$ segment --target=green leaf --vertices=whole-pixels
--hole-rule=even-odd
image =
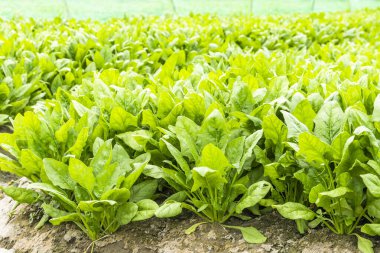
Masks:
[[[114,164],[106,164],[100,174],[96,175],[94,189],[94,193],[98,196],[111,189],[116,185],[119,179],[120,178],[124,176],[126,174],[119,168],[117,163],[112,163]]]
[[[369,240],[360,236],[357,234],[355,234],[358,239],[358,249],[363,253],[374,253],[373,247],[373,243]]]
[[[94,143],[93,147],[94,146],[93,150],[94,156],[91,161],[90,166],[91,167],[93,168],[94,174],[97,178],[102,176],[100,175],[105,174],[103,170],[107,167],[112,167],[110,165],[112,157],[112,140],[108,140],[100,144],[98,141],[96,145]],[[100,141],[100,138],[95,139]],[[99,144],[101,146],[96,146]],[[105,173],[108,174],[110,173]]]
[[[164,175],[162,167],[157,166],[149,164],[144,168],[143,174],[149,177],[157,179],[163,178]]]
[[[34,183],[29,186],[32,189],[36,189],[41,190],[47,192],[50,196],[58,198],[61,201],[68,206],[75,210],[77,206],[75,202],[71,201],[66,194],[62,191],[58,189],[51,185],[44,183]]]
[[[118,79],[120,75],[119,71],[118,69],[110,68],[111,69],[106,69],[101,72],[100,77],[100,78],[105,84],[110,85],[117,85],[118,83]]]
[[[280,120],[278,118],[275,114],[271,114],[271,115],[264,117],[263,122],[262,128],[263,128],[265,138],[272,140],[274,144],[280,144],[285,141],[286,141],[287,137],[288,130],[285,124]]]
[[[151,156],[149,155],[151,154],[148,153],[141,155],[140,158],[142,157],[145,160],[141,163],[135,163],[134,165],[135,169],[125,178],[123,185],[124,188],[131,189],[132,187],[135,183],[142,173],[144,171],[145,167],[149,161]]]
[[[199,161],[199,155],[196,143],[197,136],[200,128],[196,123],[189,119],[185,117],[181,116],[179,116],[176,123],[175,128],[175,133],[180,143],[181,149],[181,153],[185,156],[191,157],[192,156],[195,161]]]
[[[111,129],[116,131],[123,132],[127,130],[129,125],[130,126],[137,126],[137,117],[126,111],[122,108],[120,107],[116,107],[111,111],[110,122],[110,127]]]
[[[84,188],[91,194],[94,189],[95,183],[95,177],[94,177],[92,168],[88,167],[81,161],[75,158],[70,158],[69,165],[69,173],[71,178],[80,185]]]
[[[320,196],[324,196],[332,198],[336,198],[341,197],[347,194],[348,193],[352,192],[352,190],[346,187],[339,187],[335,189],[330,191],[320,192],[319,194]]]
[[[35,202],[39,199],[39,195],[34,191],[29,189],[22,188],[11,186],[7,186],[5,187],[0,185],[0,190],[1,190],[7,195],[16,201],[20,203],[24,203],[31,204]]]
[[[367,204],[368,206],[368,213],[371,217],[375,217],[379,219],[380,219],[380,199],[375,199],[371,201]]]
[[[128,132],[121,134],[117,135],[123,142],[133,149],[137,151],[144,151],[147,144],[152,137],[152,133],[150,131],[144,130],[139,130],[132,132]]]
[[[229,131],[227,128],[226,119],[219,109],[214,109],[204,120],[202,123],[201,128],[198,135],[198,138],[200,142],[200,147],[204,147],[208,144],[213,144],[219,148],[223,148],[227,145],[228,139],[228,135]]]
[[[380,122],[380,94],[378,94],[374,102],[374,107],[373,107],[374,109],[372,115],[372,120],[375,122]]]
[[[333,158],[338,161],[340,161],[341,160],[344,153],[345,144],[350,137],[350,135],[349,133],[345,131],[346,132],[341,132],[333,141],[331,145],[333,152]]]
[[[297,138],[300,134],[304,132],[308,132],[309,130],[303,123],[299,121],[296,117],[289,113],[285,111],[281,111],[284,117],[284,119],[288,129],[288,133],[287,138],[291,138],[295,137]]]
[[[245,137],[243,136],[236,138],[231,141],[227,144],[226,151],[226,156],[231,163],[234,167],[239,168],[240,166],[240,162],[244,152]]]
[[[201,154],[201,158],[199,163],[198,166],[202,166],[207,167],[218,171],[223,177],[225,173],[225,169],[231,166],[228,160],[225,156],[224,154],[219,148],[212,144],[207,144],[203,149]]]
[[[247,191],[242,198],[238,203],[236,206],[236,213],[241,214],[242,212],[245,208],[252,207],[258,203],[259,203],[259,201],[265,197],[271,188],[271,186],[268,182],[264,181],[260,181],[250,186]]]
[[[0,126],[3,125],[5,125],[8,121],[9,123],[9,115],[5,114],[0,114]]]
[[[162,139],[163,141],[166,145],[169,151],[175,159],[178,164],[185,173],[185,174],[187,177],[191,176],[190,169],[189,165],[188,165],[186,160],[183,157],[180,151],[173,146],[173,145],[166,141]]]
[[[174,217],[182,213],[182,209],[181,204],[180,202],[173,201],[171,200],[166,202],[156,210],[155,215],[156,217],[161,218],[167,218]]]
[[[121,203],[127,202],[129,200],[130,196],[131,195],[129,190],[124,188],[120,188],[122,189],[111,189],[106,192],[102,195],[100,199],[103,200],[111,200],[115,201],[120,204]]]
[[[242,157],[238,168],[239,168],[238,172],[240,172],[243,168],[245,163],[250,160],[250,159],[253,155],[253,150],[254,152],[255,147],[257,147],[257,144],[260,140],[262,138],[263,132],[262,130],[257,130],[259,131],[256,131],[252,134],[247,137],[245,141],[244,148],[243,156]]]
[[[131,222],[132,220],[136,215],[138,211],[138,207],[137,204],[130,202],[122,204],[119,206],[118,206],[115,218],[118,222],[121,225],[125,225]]]
[[[169,200],[179,202],[184,202],[188,197],[186,193],[186,191],[181,191],[179,192],[178,192],[172,195],[165,200],[167,201],[171,201]]]
[[[200,225],[207,223],[208,222],[200,222],[198,223],[192,225],[192,226],[185,230],[185,234],[189,235],[190,234],[194,232]]]
[[[69,174],[68,166],[65,164],[61,162],[54,159],[49,158],[45,158],[43,161],[44,171],[45,169],[46,174],[49,179],[54,185],[63,189],[69,190],[73,190],[75,186],[76,183],[72,180]]]
[[[60,216],[52,219],[50,219],[50,223],[57,226],[65,222],[75,222],[80,221],[80,217],[79,214],[75,213],[71,213],[64,216]]]
[[[312,131],[314,127],[314,119],[316,115],[310,102],[306,99],[298,103],[292,113],[294,117],[295,117],[301,122],[305,125],[306,125],[309,130]]]
[[[169,114],[172,110],[175,105],[175,103],[170,93],[168,92],[162,91],[164,92],[161,92],[157,102],[157,109],[158,109],[157,113],[157,117],[159,118],[163,118]]]
[[[288,219],[296,220],[299,219],[310,220],[314,219],[314,218],[316,214],[305,206],[299,203],[291,202],[287,202],[287,203],[280,205],[274,205],[273,207],[284,217]]]
[[[192,172],[194,183],[191,189],[192,193],[200,188],[208,188],[213,191],[216,189],[221,189],[222,185],[227,183],[227,180],[221,175],[219,171],[206,167],[197,167],[193,168]]]
[[[361,232],[365,233],[371,236],[380,236],[380,224],[366,224],[361,227]]]
[[[343,150],[343,154],[340,162],[336,168],[335,166],[334,172],[338,175],[345,172],[348,172],[351,167],[357,162],[355,161],[363,162],[367,162],[368,158],[365,153],[361,143],[357,140],[355,140],[355,136],[350,136],[352,137],[348,138],[346,142]]]
[[[318,199],[319,193],[326,191],[325,187],[320,183],[319,184],[311,188],[309,195],[309,202],[312,203],[316,203],[317,199]]]
[[[155,201],[148,199],[144,199],[137,202],[138,210],[135,216],[132,220],[135,221],[139,221],[148,219],[154,216],[156,211],[159,207],[157,203]]]
[[[368,190],[374,197],[379,198],[380,198],[380,180],[378,176],[371,174],[363,174],[365,175],[360,175],[363,180],[364,183],[368,189]]]
[[[142,114],[141,125],[144,126],[148,126],[152,129],[156,129],[157,125],[157,119],[156,117],[150,109],[145,109],[147,110],[143,110]]]
[[[152,180],[146,180],[138,184],[134,185],[131,189],[131,197],[130,201],[135,202],[145,199],[149,199],[152,198],[155,193],[158,186],[158,181],[154,179]]]
[[[289,88],[289,81],[287,77],[285,76],[277,76],[272,79],[269,84],[270,90],[270,91],[267,98],[270,102],[271,101],[282,96],[287,93],[287,92]]]
[[[46,214],[53,218],[56,218],[68,215],[70,213],[67,213],[67,212],[54,207],[53,206],[49,204],[43,203],[42,206],[43,209],[45,214]]]
[[[256,228],[252,227],[246,227],[234,226],[230,226],[224,225],[225,227],[239,230],[241,231],[244,239],[246,241],[249,243],[256,244],[258,244],[266,242],[267,238],[259,231]]]
[[[85,128],[82,128],[78,135],[77,139],[75,143],[67,152],[73,155],[77,158],[79,159],[80,158],[84,147],[86,146],[87,140],[89,134],[89,130],[86,126]]]
[[[69,130],[74,127],[75,123],[75,121],[74,119],[70,119],[60,127],[55,133],[55,137],[59,143],[64,143],[65,145],[67,141],[69,136]]]
[[[34,174],[39,174],[41,170],[42,164],[42,159],[33,153],[32,150],[28,149],[22,149],[20,153],[20,162],[24,170],[23,174],[29,176],[33,175]]]
[[[321,192],[318,194],[318,198],[315,203],[318,207],[322,207],[326,210],[330,211],[333,206],[331,204],[333,199],[339,198],[344,196],[348,193],[352,192],[353,191],[346,187],[339,187],[335,189],[330,191]]]
[[[315,128],[314,131],[316,136],[326,143],[331,144],[335,138],[341,131],[344,123],[344,114],[338,103],[334,101],[329,102],[325,103],[317,114],[314,120],[315,124]]]
[[[81,211],[86,212],[102,212],[106,210],[109,207],[117,205],[117,202],[112,200],[91,200],[87,201],[80,201],[78,205],[78,207]]]
[[[329,150],[331,149],[329,145],[322,141],[317,137],[309,133],[303,133],[299,135],[299,150],[298,154],[302,156],[311,164],[318,166],[325,164],[327,164],[328,160],[327,159],[327,153],[331,151]]]
[[[96,51],[94,55],[94,61],[96,65],[97,68],[100,69],[102,68],[105,63],[105,60],[102,55],[99,51]]]
[[[233,86],[230,99],[231,106],[232,111],[238,111],[243,112],[248,114],[249,113],[253,110],[254,103],[254,99],[252,95],[252,93],[248,86],[244,82],[238,81],[236,81]]]

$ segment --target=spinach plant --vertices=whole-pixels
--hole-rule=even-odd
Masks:
[[[154,180],[137,181],[151,158],[149,153],[131,159],[125,149],[118,144],[114,144],[112,139],[105,141],[100,138],[107,130],[97,119],[96,115],[88,116],[88,112],[83,112],[82,118],[72,112],[78,122],[71,118],[65,122],[65,109],[55,104],[51,111],[47,112],[43,116],[28,111],[24,116],[18,115],[14,120],[14,134],[1,134],[1,147],[10,152],[11,158],[1,154],[0,161],[0,169],[28,178],[32,183],[25,188],[9,187],[2,187],[3,191],[17,201],[26,203],[43,202],[42,207],[46,215],[51,217],[50,222],[57,225],[63,222],[71,221],[78,225],[93,240],[98,239],[101,235],[115,232],[119,227],[132,221],[143,220],[152,217],[158,206],[152,199],[158,183]]]
[[[367,213],[369,209],[373,210],[373,201],[366,195],[366,191],[373,192],[373,188],[368,187],[371,181],[377,173],[376,165],[371,159],[378,159],[379,147],[379,142],[372,131],[363,125],[352,130],[352,134],[350,133],[352,118],[352,114],[344,113],[337,101],[328,101],[322,107],[314,120],[315,124],[314,133],[306,131],[300,131],[297,144],[293,145],[297,152],[296,156],[302,169],[293,174],[302,184],[311,208],[299,203],[291,202],[274,206],[284,217],[295,220],[302,219],[312,221],[308,224],[312,227],[322,223],[335,233],[340,234],[355,234],[358,238],[359,248],[370,248],[371,242],[355,233],[356,229],[360,227],[360,222],[364,219],[373,222]]]
[[[250,169],[251,164],[254,159],[253,150],[262,136],[262,131],[257,131],[250,135],[246,136],[235,137],[232,131],[226,127],[227,123],[219,110],[215,109],[206,117],[201,126],[189,119],[182,116],[178,118],[176,126],[172,129],[180,144],[181,151],[171,143],[163,137],[162,141],[174,159],[175,163],[168,161],[168,167],[163,168],[164,178],[177,193],[168,199],[156,212],[156,217],[170,217],[179,214],[183,207],[197,214],[207,222],[225,223],[231,216],[244,217],[242,213],[244,209],[253,207],[263,200],[272,187],[267,181],[259,181],[259,175]],[[267,239],[259,231],[252,227],[244,227],[223,225],[227,227],[240,230],[245,240],[251,243],[262,243]],[[198,223],[188,229],[186,233],[191,233],[202,223]]]

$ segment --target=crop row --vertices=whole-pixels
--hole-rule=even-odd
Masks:
[[[294,220],[300,233],[318,226],[327,226],[333,233],[357,235],[359,250],[372,253],[372,242],[359,234],[380,235],[380,43],[380,12],[375,10],[350,13],[257,19],[249,17],[219,18],[207,16],[196,16],[177,18],[141,18],[114,20],[105,23],[56,20],[45,22],[15,20],[2,22],[0,30],[0,114],[0,120],[14,132],[0,134],[0,146],[9,153],[0,157],[0,169],[29,179],[30,183],[21,187],[13,185],[0,189],[18,202],[40,205],[45,214],[40,224],[48,220],[55,225],[73,221],[93,240],[117,230],[120,226],[153,217],[166,218],[176,216],[186,209],[202,217],[205,222],[225,223],[231,216],[246,219],[275,209],[286,218]],[[262,243],[267,239],[255,227],[223,226],[241,231],[245,240],[251,243]],[[192,233],[201,223],[190,227],[186,232]]]

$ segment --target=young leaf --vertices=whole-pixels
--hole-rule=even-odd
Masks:
[[[372,116],[372,120],[375,122],[380,122],[380,93],[376,98],[374,102],[374,107],[372,108],[374,108]]]
[[[298,103],[292,113],[294,117],[295,117],[301,122],[305,125],[306,125],[309,130],[312,131],[314,127],[314,119],[316,115],[316,114],[313,109],[313,108],[310,103],[307,99],[305,99]]]
[[[152,200],[148,199],[144,199],[137,202],[138,210],[132,221],[139,221],[148,219],[154,216],[154,215],[156,211],[159,207],[157,203]]]
[[[373,243],[369,240],[360,236],[357,234],[355,234],[358,239],[358,249],[363,253],[374,253],[373,247]]]
[[[141,163],[136,163],[134,164],[135,170],[132,171],[124,180],[123,187],[129,189],[133,188],[132,187],[138,179],[144,170],[145,166],[146,166],[150,159],[150,154],[149,153],[139,156],[142,157],[146,160]]]
[[[323,141],[330,145],[335,138],[340,132],[343,126],[344,120],[344,114],[338,103],[334,101],[332,101],[324,104],[316,116],[314,120],[315,124],[315,128],[314,131],[317,137],[318,137]]]
[[[152,137],[152,133],[150,131],[144,130],[139,130],[132,132],[128,132],[121,134],[117,136],[126,144],[133,149],[137,151],[144,151],[147,144]]]
[[[255,228],[253,227],[246,227],[234,226],[230,226],[224,225],[225,227],[239,230],[241,231],[244,239],[249,243],[255,244],[264,243],[267,239],[264,235]]]
[[[118,203],[123,203],[128,201],[131,195],[129,190],[125,188],[117,189],[111,189],[106,192],[101,196],[100,200],[112,200],[117,202]]]
[[[286,126],[275,114],[271,114],[271,115],[264,117],[262,127],[264,132],[264,136],[268,139],[273,141],[274,144],[282,144],[287,138],[288,130]]]
[[[137,126],[137,117],[126,111],[122,108],[120,107],[116,107],[111,111],[110,122],[110,127],[111,129],[116,131],[123,132],[127,130],[129,125],[130,126]]]
[[[94,177],[92,168],[88,167],[81,161],[75,158],[70,158],[69,165],[69,173],[71,178],[80,185],[84,188],[91,194],[94,188],[95,184],[95,177]]]
[[[174,217],[180,214],[182,211],[181,203],[180,202],[172,201],[167,201],[155,211],[155,216],[159,218],[167,218]]]
[[[197,223],[193,225],[187,229],[185,230],[185,234],[189,235],[190,234],[194,232],[200,225],[207,223],[208,222],[199,222],[201,223]]]
[[[84,147],[85,147],[89,133],[89,128],[85,127],[86,128],[82,128],[78,135],[77,139],[75,143],[68,151],[68,153],[69,153],[75,156],[75,157],[79,159],[80,158]]]
[[[297,138],[301,133],[309,131],[307,127],[295,117],[291,114],[285,111],[281,111],[284,117],[285,122],[288,128],[288,133],[287,138],[291,138],[295,137]]]
[[[247,191],[239,202],[236,206],[236,213],[241,214],[244,209],[249,207],[253,207],[255,205],[262,199],[265,197],[271,188],[271,186],[268,182],[264,181],[260,181],[250,186]]]
[[[329,145],[322,141],[317,137],[309,133],[306,132],[299,135],[299,150],[298,154],[302,155],[306,160],[308,162],[311,164],[318,166],[322,165],[327,163],[326,156],[326,154],[331,151],[329,150],[331,149]]]
[[[191,174],[190,171],[190,168],[188,164],[184,158],[183,157],[180,151],[177,149],[171,144],[165,140],[163,140],[167,147],[170,152],[173,156],[177,162],[178,164],[185,173],[185,174],[188,178]]]
[[[225,169],[231,166],[229,162],[222,151],[219,148],[212,144],[207,144],[203,149],[201,154],[201,158],[199,163],[198,166],[202,166],[210,168],[219,171],[219,172],[223,177],[225,173]]]
[[[20,203],[25,203],[30,204],[34,203],[38,200],[39,196],[35,191],[28,189],[11,186],[9,186],[5,187],[0,185],[0,190],[4,192],[7,195],[16,201]]]
[[[151,199],[155,193],[157,189],[158,185],[158,181],[153,179],[154,180],[146,180],[140,183],[133,186],[132,185],[131,192],[131,197],[130,201],[135,202],[145,199]]]
[[[280,205],[274,205],[273,207],[284,217],[288,219],[296,220],[299,219],[310,220],[314,219],[314,218],[316,214],[311,210],[305,206],[299,203],[291,202],[287,202],[287,203]]]
[[[380,179],[376,175],[370,174],[363,174],[365,175],[360,175],[362,178],[364,183],[368,189],[368,190],[374,197],[379,198],[380,196]]]
[[[92,200],[88,201],[81,201],[78,203],[78,207],[81,211],[88,212],[100,212],[105,211],[108,207],[117,205],[117,202],[112,200]]]
[[[75,183],[72,179],[69,174],[68,166],[65,164],[61,162],[54,159],[49,158],[45,158],[43,161],[44,170],[45,170],[47,176],[54,185],[63,189],[69,190],[73,190],[75,186]]]
[[[49,184],[43,183],[34,183],[29,186],[32,189],[36,189],[44,191],[53,197],[55,197],[57,198],[70,207],[74,210],[75,210],[77,206],[75,202],[71,201],[64,192],[60,190]]]
[[[213,191],[216,189],[221,189],[222,185],[227,183],[227,180],[221,175],[219,171],[206,167],[197,167],[193,168],[192,172],[194,183],[191,189],[192,193],[200,188],[208,188]]]
[[[115,218],[118,222],[121,225],[125,225],[131,222],[133,218],[134,218],[138,211],[138,207],[137,204],[131,202],[127,202],[127,203],[122,204],[118,207]]]
[[[61,223],[68,222],[73,222],[80,221],[80,215],[76,213],[71,213],[64,216],[60,216],[55,218],[50,219],[50,223],[54,225],[60,225]]]
[[[361,232],[365,233],[371,236],[380,236],[380,224],[366,224],[361,227]]]

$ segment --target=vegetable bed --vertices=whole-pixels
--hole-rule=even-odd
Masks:
[[[338,235],[346,234],[357,238],[358,249],[363,252],[373,252],[372,238],[380,234],[380,10],[366,10],[350,13],[318,14],[266,18],[242,17],[221,18],[205,15],[192,15],[188,17],[148,17],[117,19],[105,22],[65,20],[57,19],[50,21],[21,20],[0,21],[0,125],[11,133],[0,133],[0,166],[1,170],[27,179],[0,187],[4,193],[20,203],[30,204],[37,208],[40,220],[36,227],[41,229],[47,221],[54,225],[73,223],[93,241],[99,240],[115,232],[122,226],[149,219],[163,219],[175,217],[185,211],[194,213],[200,219],[182,232],[187,234],[198,233],[197,228],[216,222],[228,230],[239,231],[247,243],[262,245],[268,238],[249,222],[252,218],[277,212],[291,222],[300,234],[323,227]],[[231,222],[240,218],[243,222]]]

